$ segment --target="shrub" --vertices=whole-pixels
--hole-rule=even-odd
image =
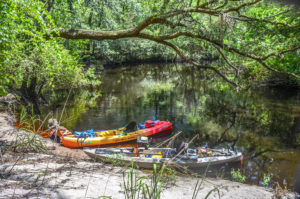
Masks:
[[[240,170],[239,168],[236,172],[233,168],[231,171],[231,174],[233,181],[244,183],[246,180],[246,176],[242,175],[240,171]]]

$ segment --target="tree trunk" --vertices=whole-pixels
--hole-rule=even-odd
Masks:
[[[297,136],[298,133],[299,135],[300,131],[300,117],[295,117],[294,119],[294,123],[288,137],[289,144],[291,144],[293,146],[297,146],[296,140]]]

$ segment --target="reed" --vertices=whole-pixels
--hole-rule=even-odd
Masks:
[[[162,179],[163,173],[165,169],[165,165],[163,165],[159,172],[156,164],[153,165],[153,173],[150,182],[149,181],[145,176],[139,177],[136,172],[134,168],[133,161],[132,164],[127,173],[125,171],[123,174],[123,184],[124,188],[125,196],[126,199],[138,199],[142,198],[147,199],[160,199],[162,190],[162,183],[163,185]]]

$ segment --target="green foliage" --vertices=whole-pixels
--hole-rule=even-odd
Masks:
[[[170,18],[171,23],[181,22],[187,26],[179,27],[153,25],[142,31],[152,35],[165,35],[180,31],[185,31],[193,33],[201,33],[217,40],[223,41],[227,45],[232,46],[243,52],[260,56],[264,56],[268,54],[282,51],[299,45],[300,30],[299,32],[300,22],[297,12],[292,10],[283,14],[277,14],[291,8],[269,1],[255,4],[247,9],[242,9],[240,14],[250,17],[269,20],[280,24],[288,24],[288,26],[278,25],[257,20],[252,21],[244,20],[238,20],[239,15],[230,16],[226,14],[222,15],[223,23],[219,16],[211,16],[204,14],[192,13],[190,17],[182,16]],[[173,11],[175,9],[181,9],[196,5],[196,1],[139,1],[131,0],[126,2],[118,1],[111,2],[105,1],[100,2],[94,1],[90,1],[86,3],[81,2],[81,6],[73,4],[73,10],[76,13],[70,16],[73,20],[67,27],[103,30],[114,30],[131,28],[138,24],[150,15],[160,14]],[[88,49],[100,54],[108,62],[113,60],[117,62],[121,62],[127,59],[135,59],[139,57],[155,56],[159,54],[166,58],[172,57],[168,50],[163,46],[156,45],[149,41],[141,41],[134,39],[124,39],[122,40],[97,42],[89,45],[94,47]],[[188,55],[194,60],[216,58],[220,59],[212,65],[218,68],[222,68],[222,72],[233,73],[232,69],[228,68],[226,64],[213,45],[205,40],[199,40],[194,38],[180,37],[171,41],[172,43],[179,47],[181,51]],[[258,80],[269,77],[270,72],[254,61],[232,53],[224,52],[232,64],[238,67],[244,73],[239,77],[243,78],[251,76]],[[282,55],[269,57],[265,62],[276,69],[299,74],[299,50]],[[236,2],[227,2],[226,9],[236,5]],[[84,7],[84,12],[80,11],[76,11],[76,7]],[[240,78],[229,74],[228,74],[232,80]],[[73,23],[74,19],[81,20],[79,23]],[[189,21],[189,23],[183,21],[185,20]],[[102,17],[97,18],[98,15]]]
[[[55,117],[59,121],[61,116],[60,124],[61,124],[68,129],[72,129],[77,122],[81,119],[81,115],[87,112],[89,108],[94,108],[98,107],[97,102],[101,96],[101,91],[97,90],[93,90],[93,91],[85,89],[72,89],[72,91],[66,90],[52,91],[48,93],[44,93],[48,100],[49,108],[51,110],[56,114],[52,116]],[[61,105],[64,104],[69,94],[69,99],[67,104],[67,108],[65,110],[63,114]],[[42,112],[42,117],[44,117],[50,112],[48,110]]]
[[[46,175],[46,173],[38,173],[35,180],[34,180],[33,184],[37,184],[39,182],[40,178]]]
[[[47,148],[44,144],[42,140],[44,139],[35,133],[38,131],[38,125],[39,125],[41,121],[39,116],[34,114],[28,114],[25,108],[21,106],[21,109],[19,117],[19,124],[21,132],[17,133],[17,136],[12,146],[12,149],[17,152],[46,152]]]
[[[165,167],[165,165],[163,165],[159,172],[157,169],[157,165],[155,163],[153,166],[153,173],[152,177],[151,182],[150,184],[144,184],[143,191],[142,189],[143,196],[144,198],[155,199],[160,199],[162,190],[162,184],[161,180]]]
[[[89,86],[92,87],[96,87],[100,85],[101,81],[99,79],[99,75],[97,76],[95,75],[95,71],[96,69],[92,67],[90,67],[85,71],[84,75],[85,73],[85,78],[82,78],[81,83],[83,85]]]
[[[132,0],[126,1],[118,0],[114,1],[82,0],[76,1],[62,0],[58,1],[10,0],[0,1],[0,65],[0,95],[5,95],[10,90],[20,89],[22,83],[29,85],[33,79],[37,78],[37,89],[53,89],[67,87],[79,87],[84,85],[97,86],[99,82],[94,75],[96,67],[84,70],[78,61],[88,62],[92,60],[103,63],[116,63],[146,59],[156,61],[173,60],[175,53],[165,46],[157,44],[152,41],[129,38],[119,40],[107,41],[69,40],[53,38],[50,33],[59,31],[57,27],[97,30],[117,30],[133,28],[147,17],[151,15],[156,16],[179,9],[195,6],[198,1],[156,1]],[[143,32],[154,36],[172,34],[179,31],[185,31],[193,33],[201,33],[247,53],[262,56],[296,46],[299,42],[300,33],[299,28],[300,21],[295,10],[277,15],[290,7],[271,2],[261,2],[246,9],[242,9],[240,14],[263,19],[271,19],[277,23],[287,24],[290,26],[276,25],[262,21],[252,21],[238,20],[239,15],[210,16],[204,13],[192,13],[188,16],[181,16],[170,18],[170,23],[183,22],[184,26],[175,26],[154,24],[146,28]],[[232,68],[228,67],[215,48],[210,42],[194,38],[180,37],[171,41],[183,52],[194,60],[198,61],[202,59],[219,59],[210,65],[220,68],[221,72],[226,73],[231,80],[253,77],[256,81],[270,76],[270,72],[257,63],[245,58],[229,52],[223,51],[233,65],[237,66],[242,75],[234,77]],[[265,62],[278,70],[299,74],[299,50],[281,55],[269,57]],[[228,1],[224,8],[229,8],[239,3]],[[228,85],[221,85],[222,89],[227,90]]]
[[[23,132],[22,134],[18,134],[14,143],[12,146],[13,150],[17,152],[43,152],[47,151],[47,149],[42,140],[44,139],[35,133]]]
[[[150,183],[148,183],[146,178],[144,177],[139,177],[133,167],[133,161],[131,167],[127,173],[123,173],[123,183],[125,194],[125,198],[128,199],[137,199],[141,198],[154,199],[160,199],[161,197],[162,187],[163,181],[162,183],[162,178],[165,167],[165,165],[164,164],[159,172],[155,163],[153,166],[153,174]]]
[[[7,149],[7,145],[5,143],[1,143],[0,148],[0,154],[1,158],[2,156],[5,152]]]
[[[17,91],[22,86],[29,86],[31,82],[36,81],[35,88],[31,88],[40,92],[44,89],[51,89],[82,86],[88,84],[92,81],[93,77],[90,70],[86,77],[82,66],[78,64],[78,58],[70,54],[63,45],[59,43],[59,40],[51,37],[52,31],[58,31],[51,16],[44,7],[44,3],[40,1],[26,0],[15,1],[13,0],[5,0],[0,3],[1,11],[0,15],[1,19],[0,32],[0,56],[0,65],[3,65],[0,69],[0,94],[6,94],[8,89],[12,92],[19,94]],[[93,82],[93,84],[98,84],[99,80]],[[87,77],[89,80],[85,80]]]
[[[146,91],[147,90],[146,94],[147,93],[151,94],[156,93],[160,94],[165,91],[170,91],[174,89],[174,85],[170,82],[166,81],[156,81],[158,82],[151,80],[143,80],[145,81],[141,82],[141,86],[145,88]]]
[[[112,155],[101,159],[103,162],[112,164],[114,166],[124,166],[125,164],[123,156],[123,154],[119,153],[114,153],[116,154],[112,154]]]
[[[124,188],[125,196],[126,199],[130,199],[139,198],[141,190],[142,190],[144,177],[139,177],[133,167],[133,162],[132,165],[127,174],[123,173],[123,184]]]
[[[3,64],[6,60],[10,58],[11,56],[8,51],[4,50],[9,48],[13,43],[13,39],[14,39],[11,33],[13,32],[13,25],[10,23],[9,16],[12,9],[11,5],[6,1],[1,1],[0,4],[0,66],[1,64],[0,71],[0,95],[6,95],[7,93],[7,85],[9,82],[9,78],[10,76],[4,72],[3,68]],[[11,49],[9,50],[14,50],[12,49]]]
[[[84,1],[75,1],[70,4],[70,2],[66,0],[53,3],[50,13],[57,25],[64,28],[74,28],[96,30],[114,30],[132,28],[134,24],[140,23],[143,20],[152,12],[148,7],[154,8],[149,5],[157,4],[154,2],[149,3],[145,1],[138,1],[134,0],[124,1],[120,0],[112,1],[100,1],[96,0]],[[147,40],[130,39],[126,39],[111,41],[89,41],[85,40],[75,41],[68,41],[67,46],[72,52],[77,53],[90,54],[98,59],[102,59],[106,63],[117,63],[149,59],[154,60],[158,59],[162,61],[173,58],[175,53],[166,47]],[[92,59],[92,57],[87,57],[88,61]]]
[[[166,167],[165,172],[163,174],[162,178],[162,182],[165,184],[175,185],[176,183],[176,179],[177,171],[175,169]]]
[[[27,112],[25,107],[23,106],[20,107],[19,119],[19,123],[20,129],[25,131],[34,133],[37,132],[38,128],[37,126],[40,122],[41,124],[40,116],[33,113],[33,109],[31,109],[31,113],[29,113]]]
[[[299,32],[300,24],[300,20],[296,11],[291,11],[281,15],[276,15],[289,9],[289,7],[275,2],[266,1],[253,6],[244,12],[244,14],[250,17],[264,19],[284,24],[288,24],[288,26],[280,25],[276,25],[269,23],[265,23],[262,21],[242,22],[234,25],[229,21],[226,28],[226,33],[224,37],[224,42],[249,53],[264,56],[268,54],[278,52],[295,47],[295,46],[299,45],[300,31]],[[276,56],[269,57],[266,61],[267,64],[278,70],[290,72],[297,74],[299,74],[299,51],[294,51],[292,52]],[[231,60],[235,61],[235,63],[243,65],[247,71],[244,77],[250,75],[260,80],[268,76],[269,72],[258,63],[245,59],[241,59],[230,53],[226,53]],[[234,26],[231,29],[230,26]]]
[[[236,171],[233,169],[231,170],[231,174],[233,181],[244,183],[246,180],[246,176],[242,175],[239,169]]]
[[[112,199],[112,197],[110,196],[100,196],[97,198],[102,199]]]
[[[262,185],[266,187],[269,186],[271,179],[270,175],[268,175],[264,174],[263,181],[262,180]]]

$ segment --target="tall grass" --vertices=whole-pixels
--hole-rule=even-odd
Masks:
[[[28,114],[25,108],[23,107],[21,107],[21,109],[19,117],[19,125],[20,129],[30,132],[36,132],[37,130],[37,123],[38,125],[41,121],[40,117],[37,115],[33,114],[33,110],[32,109],[32,114]]]
[[[124,188],[125,196],[126,199],[137,199],[141,198],[148,199],[160,199],[162,190],[162,185],[163,183],[161,179],[162,179],[163,173],[165,169],[165,165],[163,165],[159,172],[156,164],[153,165],[153,173],[150,182],[149,181],[145,176],[139,177],[136,172],[132,162],[132,165],[130,169],[129,169],[127,173],[125,171],[123,174],[123,184]]]
[[[29,115],[26,111],[24,107],[23,106],[20,113],[20,117],[19,121],[20,129],[25,131],[29,133],[27,133],[17,134],[16,140],[12,146],[13,150],[19,152],[42,152],[47,150],[46,146],[44,145],[42,141],[42,137],[41,137],[35,133],[40,129],[38,128],[36,124],[44,123],[44,120],[42,123],[39,117],[39,116],[33,114]]]

